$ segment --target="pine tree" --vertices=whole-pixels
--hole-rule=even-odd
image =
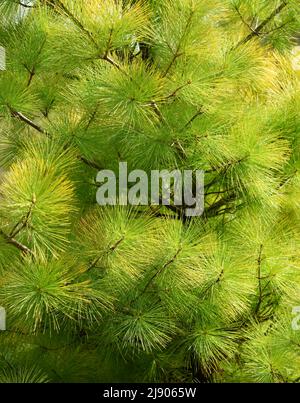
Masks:
[[[300,24],[299,0],[48,0],[26,1],[0,0],[0,44],[6,51],[6,71],[0,71],[0,304],[7,311],[7,331],[0,331],[0,382],[103,382],[107,381],[204,382],[298,382],[300,378],[300,333],[295,315],[300,304],[300,212],[300,104],[299,75],[293,68],[292,51]],[[126,161],[130,170],[205,170],[205,209],[202,217],[188,218],[182,206],[99,206],[96,201],[97,171],[109,168],[118,174],[119,161]]]

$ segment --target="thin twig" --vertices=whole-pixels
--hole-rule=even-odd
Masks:
[[[254,35],[257,35],[256,30],[253,29],[251,25],[250,26],[244,18],[239,9],[237,5],[234,5],[234,8],[238,14],[241,20],[248,28]]]
[[[261,34],[262,29],[275,17],[286,7],[288,3],[285,2],[287,1],[283,1],[264,21],[253,31],[237,44],[235,48],[237,48],[242,45],[246,43],[252,39],[254,37]]]
[[[15,109],[9,108],[12,116],[16,118],[25,123],[33,128],[37,131],[47,136],[47,137],[51,137],[51,135],[45,130],[22,113],[14,110]]]
[[[175,97],[180,90],[191,84],[191,81],[189,80],[184,84],[175,89],[172,93],[168,95],[163,98],[157,100],[157,102],[161,103],[166,102],[170,99]]]
[[[98,45],[93,36],[83,25],[76,17],[60,0],[56,0],[56,2],[58,6],[73,22],[93,43],[96,47],[97,49],[98,47]]]
[[[168,260],[164,265],[159,268],[148,281],[147,283],[139,295],[133,300],[132,300],[130,304],[132,304],[138,300],[147,290],[151,284],[155,279],[158,276],[169,266],[175,261],[182,249],[181,245],[177,250],[173,257]]]
[[[16,240],[17,239],[11,238],[4,232],[4,231],[0,229],[0,234],[4,239],[7,243],[12,245],[22,252],[26,254],[34,255],[33,251],[29,248]]]
[[[36,201],[35,194],[32,199],[30,207],[26,215],[22,218],[20,222],[16,224],[12,230],[9,235],[10,238],[13,238],[21,232],[27,225],[31,216],[33,209],[36,203]]]
[[[102,253],[96,258],[94,260],[89,266],[86,271],[88,272],[89,271],[95,267],[101,258],[102,258],[103,254],[107,254],[107,255],[114,252],[117,248],[123,241],[125,237],[123,235],[119,240],[114,243],[106,252]]]
[[[104,56],[107,57],[109,53],[112,40],[113,28],[111,28],[109,33],[109,37],[106,48]]]
[[[96,161],[90,160],[83,156],[78,156],[78,159],[88,166],[92,168],[97,169],[99,171],[103,169]]]
[[[257,305],[255,309],[255,314],[257,314],[261,305],[263,297],[263,294],[261,282],[262,279],[261,274],[262,253],[263,249],[263,245],[261,244],[259,248],[259,254],[257,260],[257,274],[259,290],[259,299]]]
[[[178,44],[172,58],[163,75],[162,76],[163,78],[166,77],[174,63],[175,63],[176,59],[182,55],[182,53],[180,53],[180,49],[183,41],[188,31],[188,29],[191,23],[194,13],[194,12],[192,9],[188,18],[183,32],[180,39],[179,38]]]
[[[190,119],[184,126],[182,130],[183,130],[190,126],[197,117],[203,115],[204,113],[204,112],[201,107]]]
[[[10,109],[12,116],[17,118],[28,125],[33,128],[40,133],[45,135],[49,138],[52,138],[52,135],[40,126],[38,125],[23,114],[19,112],[15,111],[11,108]],[[79,155],[78,159],[85,163],[88,166],[94,168],[98,170],[101,170],[102,168],[97,162],[90,160],[83,156]]]

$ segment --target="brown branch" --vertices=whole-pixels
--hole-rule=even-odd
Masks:
[[[168,219],[180,220],[181,219],[180,215],[176,214],[169,214],[165,213],[165,214],[159,211],[160,210],[155,210],[151,209],[151,213],[150,211],[151,216],[159,218]],[[138,212],[139,214],[143,215],[146,213],[142,212]],[[165,206],[168,207],[170,206]]]
[[[182,159],[186,159],[187,156],[186,152],[183,147],[179,139],[175,139],[171,145],[171,147],[174,147],[177,151],[179,155]]]
[[[202,298],[206,298],[207,295],[210,290],[217,284],[221,281],[224,274],[224,268],[223,268],[218,275],[218,277],[216,279],[206,286],[202,292],[201,295]]]
[[[224,175],[228,170],[230,168],[233,166],[242,162],[248,157],[244,156],[237,160],[230,161],[224,166],[220,166],[211,168],[210,170],[206,170],[206,173],[210,173],[214,172],[219,171],[223,172]]]
[[[25,67],[29,73],[29,77],[27,85],[27,87],[29,87],[32,81],[34,76],[35,76],[35,72],[36,68],[35,66],[37,62],[38,57],[39,58],[46,43],[46,37],[45,37],[42,42],[39,49],[38,50],[37,54],[35,56],[35,62],[30,70],[25,64]]]
[[[166,77],[170,70],[172,66],[175,62],[177,58],[181,56],[181,53],[178,53],[178,49],[177,49],[173,56],[173,57],[167,68],[165,72],[162,76],[163,78]]]
[[[97,114],[98,109],[98,105],[97,105],[93,112],[90,116],[90,118],[89,118],[85,128],[85,131],[87,131],[94,120]]]
[[[91,32],[88,31],[83,25],[63,3],[59,0],[57,0],[57,3],[59,7],[73,22],[86,36],[93,44],[96,48],[98,51],[99,46],[95,39],[94,38]],[[121,68],[121,66],[116,62],[108,55],[109,49],[107,48],[103,56],[99,56],[101,59],[107,62],[116,68],[123,73],[123,74],[128,76],[127,72]],[[112,34],[112,28],[110,31],[110,37]],[[110,42],[111,38],[111,36],[109,40]]]
[[[182,250],[182,247],[179,247],[173,257],[168,260],[160,269],[155,272],[153,276],[149,279],[147,283],[141,292],[137,297],[132,300],[130,304],[131,304],[137,301],[147,290],[151,284],[155,279],[158,276],[169,266],[175,261],[179,254]]]
[[[98,47],[98,45],[93,36],[83,25],[76,17],[60,0],[56,0],[56,3],[57,5],[73,22],[93,43],[96,47],[97,49]]]
[[[234,8],[238,14],[241,20],[248,28],[254,35],[257,35],[256,31],[251,27],[244,18],[239,9],[237,5],[234,5]]]
[[[179,206],[171,205],[164,205],[162,204],[163,200],[161,196],[160,195],[159,200],[160,204],[164,207],[165,207],[171,211],[176,214],[177,218],[183,220],[183,222],[186,218],[184,210],[183,211]]]
[[[291,175],[281,181],[279,185],[279,189],[283,187],[291,181],[298,172],[297,168]]]
[[[228,205],[228,202],[233,201],[235,198],[235,193],[231,194],[226,197],[222,198],[213,204],[206,210],[205,214],[206,216],[210,216],[217,215],[220,208]],[[230,210],[232,209],[228,208],[226,209]]]
[[[160,121],[163,121],[164,119],[155,101],[153,100],[151,100],[150,105],[152,108],[154,112],[158,117]]]
[[[12,245],[22,252],[26,254],[34,255],[33,251],[29,248],[16,240],[17,239],[12,238],[5,233],[0,228],[0,234],[4,239],[7,243]]]
[[[189,125],[190,126],[197,117],[203,115],[204,113],[204,112],[201,107],[190,119],[184,126],[182,130],[186,129]]]
[[[89,266],[86,271],[89,271],[95,267],[101,258],[102,258],[103,254],[107,254],[107,255],[114,252],[120,244],[124,241],[125,237],[123,235],[119,240],[114,243],[108,250],[100,255],[96,258],[94,260]]]
[[[52,138],[52,135],[27,117],[23,114],[19,112],[15,111],[11,108],[9,108],[12,116],[17,118],[28,125],[33,128],[40,133],[46,135],[48,138]],[[102,168],[97,162],[90,160],[83,156],[79,155],[78,158],[80,160],[88,166],[94,168],[98,170],[101,170]]]
[[[108,62],[110,64],[116,68],[121,72],[128,77],[130,77],[127,72],[123,69],[122,69],[120,65],[109,56],[107,55],[103,55],[105,56],[100,56],[101,59]]]
[[[31,216],[33,209],[36,203],[36,198],[34,194],[33,196],[30,207],[27,213],[21,220],[21,221],[16,224],[12,230],[9,235],[10,238],[13,238],[21,232],[27,225]]]
[[[51,137],[51,135],[45,130],[22,113],[15,110],[9,107],[12,117],[14,117],[25,123],[33,128],[40,133],[41,133],[47,136],[47,137]]]
[[[28,71],[29,75],[28,81],[27,83],[27,87],[29,87],[32,81],[35,74],[35,70],[34,67],[31,69],[26,66],[26,64],[24,64],[25,69]]]
[[[96,161],[90,160],[83,156],[78,156],[78,159],[88,166],[92,168],[97,169],[99,172],[102,168],[103,169]]]
[[[236,189],[234,188],[229,188],[231,189],[227,189],[220,191],[214,191],[206,193],[205,192],[205,196],[216,194],[218,195],[219,194],[223,194],[228,192],[233,191]]]
[[[180,90],[191,84],[191,81],[189,80],[184,84],[175,89],[172,93],[168,95],[163,98],[157,100],[157,102],[161,103],[166,102],[170,99],[175,97]]]
[[[261,30],[275,17],[284,9],[287,5],[286,1],[283,1],[263,22],[253,31],[245,38],[239,42],[236,46],[236,48],[246,43],[252,39],[254,37],[261,34]]]
[[[51,108],[53,105],[55,101],[55,98],[52,98],[52,99],[48,105],[46,106],[44,111],[42,111],[43,116],[48,119],[48,118]]]
[[[259,299],[256,307],[254,312],[257,314],[261,305],[263,297],[263,294],[261,282],[262,279],[261,274],[262,253],[263,249],[263,245],[261,244],[259,248],[259,254],[257,260],[257,275],[259,290]]]
[[[29,78],[27,83],[27,87],[29,87],[31,85],[33,78],[35,74],[35,70],[33,68],[33,70],[29,72]]]
[[[194,13],[194,12],[192,9],[188,18],[183,32],[177,46],[172,58],[169,64],[166,69],[166,70],[162,76],[163,78],[166,77],[174,63],[175,63],[176,59],[182,55],[182,53],[180,53],[179,54],[182,43],[182,42],[187,33],[193,17]]]
[[[105,52],[104,57],[107,57],[109,53],[110,48],[112,40],[113,30],[113,28],[110,29],[109,37],[106,48]]]
[[[271,33],[281,29],[293,21],[294,20],[291,20],[287,21],[279,26],[277,26],[274,28],[264,33],[264,35],[267,35]]]

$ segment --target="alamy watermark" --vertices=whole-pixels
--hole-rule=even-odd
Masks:
[[[5,308],[1,307],[0,308],[0,331],[5,331],[6,329],[6,312]]]
[[[149,176],[144,170],[134,170],[128,173],[128,166],[126,162],[119,162],[119,173],[117,177],[114,171],[110,170],[100,170],[95,181],[100,185],[96,196],[98,204],[102,206],[109,205],[130,205],[132,206],[144,205],[184,206],[186,217],[201,216],[204,210],[204,170],[198,170],[194,171],[190,170],[181,171],[177,169],[172,171],[164,170],[152,170]]]
[[[3,72],[6,68],[6,52],[4,47],[0,46],[0,71],[2,70]]]
[[[300,330],[300,306],[294,306],[292,310],[292,315],[293,313],[294,317],[291,323],[292,327],[292,329],[297,331]]]

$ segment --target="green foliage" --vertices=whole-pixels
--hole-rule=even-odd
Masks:
[[[299,77],[292,67],[291,51],[300,28],[300,9],[298,0],[143,0],[36,0],[21,13],[17,0],[0,0],[0,45],[6,48],[6,71],[0,71],[0,302],[7,312],[7,332],[0,331],[0,382],[117,382],[144,381],[169,382],[299,382],[300,332],[292,327],[293,307],[300,305],[299,272],[300,221],[299,208],[300,160]],[[205,208],[203,216],[191,219],[185,216],[185,206],[99,207],[96,203],[96,173],[101,169],[111,169],[117,173],[120,161],[127,161],[129,169],[205,170]]]

